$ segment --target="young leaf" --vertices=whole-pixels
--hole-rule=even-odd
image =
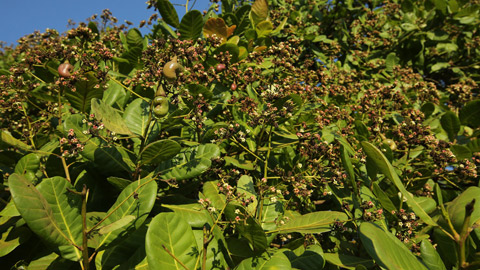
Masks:
[[[156,5],[164,21],[175,28],[179,28],[179,20],[178,15],[173,5],[167,0],[158,0]]]
[[[209,18],[206,22],[203,28],[203,32],[205,37],[207,38],[212,36],[215,35],[219,38],[220,38],[222,43],[226,41],[228,37],[227,26],[222,18]]]
[[[406,189],[403,185],[400,179],[394,170],[393,166],[390,163],[382,153],[381,151],[371,144],[365,141],[361,143],[363,148],[367,155],[381,172],[391,181],[392,181],[406,199],[408,204],[416,214],[419,217],[426,223],[433,226],[438,226],[436,222],[429,216],[415,200],[413,197]]]
[[[359,235],[362,242],[369,255],[374,258],[377,264],[386,269],[405,269],[428,270],[428,268],[421,263],[402,242],[389,232],[386,232],[374,223],[364,222],[360,226],[359,231]]]
[[[128,128],[123,119],[117,111],[110,106],[104,103],[101,99],[93,98],[91,102],[92,111],[97,119],[102,121],[102,122],[106,128],[119,134],[132,135],[132,132]]]
[[[77,248],[82,245],[82,219],[80,211],[81,211],[81,197],[68,191],[74,189],[70,182],[68,182],[64,177],[54,177],[52,178],[44,179],[36,188],[43,196],[52,210],[54,219],[60,229],[68,239],[69,243],[73,243],[77,246],[69,245],[60,247],[60,251],[63,258],[69,259],[75,261],[81,259],[81,251]]]
[[[256,26],[256,30],[258,38],[260,38],[268,36],[273,30],[273,24],[269,21],[262,21]]]
[[[168,270],[187,269],[194,269],[196,259],[198,252],[197,244],[192,230],[188,223],[177,214],[168,212],[170,213],[161,213],[154,218],[150,224],[147,232],[145,244],[149,269]]]
[[[202,33],[203,23],[203,17],[200,11],[196,10],[191,10],[183,16],[179,28],[180,38],[183,40],[194,40],[200,37],[201,33]]]
[[[457,135],[460,130],[460,121],[457,116],[454,112],[449,111],[444,114],[440,120],[443,129],[447,132],[449,140],[452,141],[456,140]]]
[[[142,164],[157,164],[172,158],[180,152],[181,146],[176,142],[172,140],[163,140],[157,141],[152,143],[148,145],[144,149],[140,154],[140,160]]]
[[[251,8],[250,15],[250,21],[251,19],[253,25],[256,25],[263,21],[265,21],[268,17],[269,12],[267,0],[255,0]]]
[[[329,211],[319,211],[317,212],[309,213],[304,215],[292,218],[282,226],[271,232],[289,233],[293,232],[304,233],[320,233],[327,232],[331,230],[331,225],[337,221],[341,222],[348,220],[348,216],[343,212]]]
[[[91,100],[94,98],[102,99],[103,95],[103,90],[98,87],[99,82],[92,71],[85,74],[86,79],[82,79],[75,83],[75,89],[65,89],[65,96],[70,103],[72,107],[78,110],[83,113],[89,113],[91,106]]]

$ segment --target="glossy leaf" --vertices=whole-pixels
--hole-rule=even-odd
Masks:
[[[81,259],[81,251],[77,248],[82,245],[82,219],[80,211],[81,211],[81,198],[80,196],[69,191],[74,189],[72,185],[63,177],[54,177],[43,180],[37,187],[38,191],[42,194],[52,210],[55,221],[62,233],[67,237],[69,244],[67,245],[63,245],[59,247],[62,257],[68,259],[76,261]],[[71,245],[75,244],[77,247]]]
[[[135,218],[132,222],[120,229],[109,232],[103,235],[102,236],[99,242],[99,247],[108,247],[114,240],[119,240],[126,235],[132,230],[141,226],[146,219],[154,204],[157,192],[157,184],[150,176],[137,181],[133,182],[122,191],[114,204],[107,213],[108,217],[101,225],[104,226],[114,223],[130,215],[134,216]]]
[[[283,225],[274,230],[275,232],[286,233],[296,232],[301,233],[320,233],[327,232],[331,230],[333,224],[338,221],[340,222],[348,220],[348,216],[343,212],[329,211],[319,211],[299,216],[291,219]]]
[[[210,217],[209,219],[209,214],[203,207],[203,206],[197,203],[192,204],[180,204],[178,205],[164,204],[161,206],[169,209],[173,211],[179,216],[186,221],[187,221],[190,226],[194,228],[203,228],[204,225],[209,223]]]
[[[180,38],[183,40],[194,40],[200,37],[203,27],[203,17],[200,11],[196,10],[191,10],[183,16],[179,28]]]
[[[149,124],[150,104],[142,99],[138,98],[134,100],[127,106],[123,115],[124,122],[125,124],[131,132],[142,137],[145,137],[147,129],[146,129],[148,124]]]
[[[460,121],[454,112],[449,111],[444,114],[440,120],[442,127],[447,133],[450,140],[450,141],[454,141],[455,140],[457,135],[460,130]]]
[[[145,244],[148,264],[150,269],[169,270],[185,269],[182,264],[190,269],[194,269],[196,258],[199,251],[196,242],[195,237],[191,228],[187,222],[178,215],[174,213],[160,213],[151,222],[147,232]]]
[[[176,11],[173,5],[167,0],[158,0],[156,3],[157,8],[159,11],[164,21],[175,28],[179,28],[179,19]]]
[[[359,235],[363,245],[371,257],[375,259],[375,262],[385,269],[409,269],[428,270],[428,268],[419,261],[402,242],[389,232],[386,232],[377,225],[372,223],[364,222],[360,225],[359,231]]]
[[[47,242],[55,246],[62,246],[69,245],[67,239],[70,239],[64,233],[58,225],[54,216],[54,213],[50,205],[40,192],[34,187],[32,183],[28,181],[21,175],[13,173],[9,178],[8,181],[13,200],[18,210],[31,230]],[[35,211],[30,210],[35,208]]]
[[[430,270],[446,270],[446,268],[440,256],[428,239],[426,239],[421,242],[420,249],[422,261],[428,268]]]
[[[402,183],[400,179],[394,170],[393,166],[390,163],[385,157],[380,150],[371,144],[367,142],[361,142],[362,146],[368,157],[374,162],[376,166],[389,180],[393,182],[407,200],[407,203],[412,209],[416,214],[419,217],[426,223],[430,225],[436,226],[437,224],[422,208],[415,200],[411,194],[406,190]]]
[[[75,89],[65,89],[65,95],[72,107],[76,109],[82,113],[89,113],[91,106],[91,100],[94,98],[101,99],[103,96],[103,90],[99,86],[99,82],[92,71],[85,74],[86,79],[80,79],[75,85]]]
[[[140,154],[140,160],[142,164],[157,164],[172,158],[180,152],[181,146],[176,142],[172,140],[160,140],[162,141],[157,141],[150,144],[146,146]]]
[[[123,134],[128,135],[132,134],[132,133],[127,126],[124,121],[120,114],[116,111],[110,106],[104,103],[102,100],[94,98],[91,102],[92,112],[99,121],[100,119],[106,128],[118,134]]]

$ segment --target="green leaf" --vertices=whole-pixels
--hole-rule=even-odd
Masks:
[[[0,257],[6,256],[10,253],[17,247],[26,242],[31,236],[31,232],[28,228],[24,226],[20,227],[11,226],[0,234]]]
[[[449,111],[444,114],[440,120],[443,129],[447,132],[449,140],[452,141],[456,140],[457,135],[460,130],[460,121],[457,116],[454,112]]]
[[[430,225],[437,226],[437,223],[422,209],[421,205],[418,204],[413,197],[406,189],[403,185],[400,179],[394,170],[393,166],[390,163],[378,148],[369,143],[364,141],[365,142],[361,142],[363,148],[368,157],[374,162],[376,166],[389,180],[393,182],[407,200],[407,204],[409,205],[419,218],[420,218],[426,223]]]
[[[100,99],[93,98],[91,102],[92,111],[95,115],[96,119],[101,120],[105,127],[106,128],[118,134],[132,135],[132,133],[127,126],[124,121],[120,114],[114,109],[110,106],[106,104]]]
[[[422,259],[423,263],[427,266],[429,270],[446,270],[446,268],[440,256],[428,239],[424,239],[421,243],[420,248],[421,255],[420,256]]]
[[[450,67],[450,64],[447,62],[438,62],[431,66],[431,72],[435,72],[446,68]]]
[[[123,86],[113,80],[109,80],[111,81],[108,81],[108,88],[105,90],[104,95],[102,99],[106,105],[114,106],[117,103],[118,107],[123,107],[123,103],[126,96],[126,92],[123,87]]]
[[[175,28],[179,28],[179,19],[176,11],[173,5],[167,0],[158,0],[156,5],[164,21]]]
[[[234,63],[238,61],[239,59],[239,47],[236,45],[232,43],[225,43],[220,46],[214,51],[214,55],[218,55],[223,52],[229,52],[229,53],[231,57],[231,62]]]
[[[183,16],[179,28],[180,38],[183,40],[195,40],[200,37],[202,33],[203,25],[204,25],[203,21],[203,17],[200,11],[196,10],[191,10]]]
[[[273,30],[273,24],[269,21],[262,21],[256,25],[256,30],[258,38],[260,38],[268,36]]]
[[[14,147],[24,150],[30,150],[31,148],[30,146],[19,140],[13,137],[10,132],[2,130],[0,132],[1,138],[0,136],[1,142],[2,142]]]
[[[387,55],[386,62],[386,70],[390,72],[394,71],[393,70],[393,67],[398,64],[399,60],[399,59],[394,52],[391,52],[391,53]]]
[[[221,209],[220,210],[224,208],[226,204],[226,200],[225,195],[220,193],[217,183],[219,182],[217,181],[209,181],[203,184],[203,193],[200,197],[204,199],[208,199],[211,201],[211,205],[217,209]]]
[[[246,199],[255,198],[251,202],[247,207],[247,211],[248,211],[250,215],[255,216],[256,208],[258,203],[255,188],[252,177],[247,175],[242,175],[238,181],[237,186],[237,193],[239,197]]]
[[[129,172],[133,169],[125,162],[124,157],[120,151],[118,151],[123,149],[116,147],[99,147],[92,141],[88,142],[82,155],[86,154],[85,151],[88,151],[87,146],[91,146],[94,147],[93,159],[96,167],[97,167],[107,174],[111,173],[114,174],[122,172]]]
[[[68,191],[74,189],[70,182],[66,179],[62,177],[55,177],[51,178],[45,179],[37,186],[38,191],[42,194],[52,210],[55,222],[71,244],[72,242],[79,247],[82,245],[82,219],[80,211],[81,211],[81,197]],[[82,254],[80,250],[72,245],[67,245],[59,247],[62,257],[74,261],[80,260]]]
[[[146,128],[149,123],[150,104],[142,99],[138,98],[134,100],[127,106],[123,115],[124,122],[130,131],[137,135],[142,136],[140,137],[145,137]]]
[[[39,169],[40,165],[40,158],[37,154],[31,153],[22,157],[16,164],[14,172],[25,176],[28,180],[33,181],[35,178],[35,172]]]
[[[143,225],[142,226],[130,234],[121,244],[113,246],[105,250],[100,251],[97,255],[95,259],[96,270],[107,269],[116,269],[119,265],[121,270],[123,265],[134,265],[136,266],[142,263],[143,259],[147,258],[146,257],[145,248],[145,240],[146,234],[148,227],[145,223],[148,223],[148,219]],[[128,269],[139,269],[132,267]]]
[[[480,114],[480,99],[479,99],[468,102],[463,108],[462,107],[459,113],[459,117],[462,124],[467,125],[473,128],[477,128],[480,127],[480,117],[478,117]]]
[[[126,36],[126,44],[129,46],[125,49],[129,50],[133,50],[131,49],[136,48],[143,49],[143,38],[141,33],[137,28],[133,28],[129,30]]]
[[[180,152],[181,146],[176,142],[172,140],[161,140],[152,143],[146,146],[140,154],[140,158],[141,164],[157,164],[172,158]]]
[[[287,270],[292,269],[291,263],[288,258],[284,253],[284,250],[278,250],[273,254],[266,252],[260,256],[243,260],[234,270],[253,270],[251,269],[260,270],[273,270],[278,269]]]
[[[14,173],[8,178],[8,182],[12,198],[16,206],[22,217],[32,231],[53,246],[65,246],[69,244],[67,240],[68,238],[63,232],[57,223],[52,209],[47,201],[39,191],[34,187],[32,183],[28,181],[21,175]]]
[[[287,233],[293,232],[304,233],[321,233],[331,231],[331,227],[336,221],[343,222],[348,220],[348,216],[343,212],[331,211],[320,211],[311,213],[292,218],[282,226],[278,227],[274,232]]]
[[[480,152],[480,139],[477,139],[473,140],[468,143],[467,142],[467,146],[471,151],[472,153],[479,152]]]
[[[325,260],[323,256],[323,248],[318,245],[311,245],[307,247],[307,249],[301,255],[292,260],[291,259],[292,267],[304,270],[312,270],[323,269],[323,268],[325,264]]]
[[[469,203],[474,199],[476,200],[474,205],[474,209],[470,219],[470,223],[467,225],[471,226],[475,223],[480,220],[480,187],[470,187],[452,201],[448,203],[447,210],[448,213],[453,226],[458,233],[461,232],[465,217],[465,206]],[[443,227],[449,230],[445,224]]]
[[[269,11],[268,4],[266,0],[255,0],[255,1],[251,7],[251,10],[249,15],[253,25],[255,26],[261,22],[266,20],[268,17]]]
[[[360,265],[368,267],[368,268],[372,268],[374,265],[373,261],[371,259],[367,259],[338,253],[324,253],[323,255],[326,261],[327,261],[331,264],[339,266],[343,268],[350,269],[356,269],[355,266]]]
[[[468,159],[472,157],[472,151],[467,146],[461,145],[452,145],[451,144],[450,149],[457,159],[458,160]]]
[[[196,242],[193,232],[189,224],[176,213],[159,213],[152,221],[148,229],[146,237],[145,245],[147,256],[148,265],[151,270],[159,269],[160,270],[175,270],[184,269],[180,262],[189,269],[194,269],[196,258],[199,251]]]
[[[384,209],[391,213],[393,211],[397,211],[397,209],[386,193],[384,192],[376,182],[374,182],[373,185],[373,192],[378,200],[381,204]]]
[[[81,79],[75,83],[75,91],[72,89],[65,89],[65,96],[70,103],[72,107],[83,113],[89,113],[91,106],[91,100],[94,98],[102,99],[104,91],[100,88],[98,79],[95,76],[93,72],[89,72],[85,74],[86,79]]]
[[[89,140],[90,139],[90,135],[85,134],[82,132],[90,130],[86,123],[83,122],[85,118],[83,115],[79,114],[73,114],[69,116],[63,122],[64,136],[66,137],[70,129],[74,130],[75,137],[81,142],[85,142]]]
[[[37,258],[30,262],[28,266],[28,270],[35,270],[56,269],[70,269],[74,263],[74,262],[67,260],[64,259],[60,257],[55,253],[51,252],[53,253],[40,253],[43,254],[48,254],[41,257]]]
[[[350,181],[351,186],[354,191],[355,195],[356,194],[358,193],[357,189],[357,183],[356,185],[354,170],[347,149],[343,146],[345,145],[341,145],[340,148],[340,155],[343,167],[344,167],[347,173],[347,175]]]
[[[163,204],[161,206],[169,209],[173,211],[183,219],[188,222],[189,225],[194,228],[202,228],[205,224],[209,223],[209,214],[201,205],[197,203],[191,204],[183,204],[175,205]]]
[[[129,224],[134,220],[136,219],[136,217],[132,215],[128,215],[120,219],[105,226],[100,227],[99,231],[97,232],[101,235],[106,234],[124,227]]]
[[[152,209],[156,198],[157,190],[157,183],[150,177],[146,177],[137,181],[133,182],[122,191],[114,204],[106,214],[110,216],[101,225],[103,226],[111,224],[120,220],[130,215],[134,216],[136,220],[134,220],[126,226],[103,235],[99,243],[99,247],[108,247],[114,240],[119,240],[135,228],[139,228],[143,223]]]
[[[211,166],[211,159],[218,157],[220,153],[220,150],[218,146],[214,144],[206,144],[200,145],[194,147],[186,148],[170,160],[162,163],[156,169],[162,173],[162,179],[172,179],[181,180],[195,177],[201,174]]]
[[[412,253],[402,242],[389,232],[386,232],[380,227],[374,223],[364,222],[360,226],[359,231],[359,235],[363,245],[371,257],[382,267],[388,269],[405,269],[428,270]]]
[[[265,232],[260,225],[253,217],[246,213],[246,209],[242,206],[231,203],[226,206],[225,213],[226,216],[231,222],[235,222],[235,218],[238,216],[244,219],[244,220],[236,224],[236,228],[241,236],[247,239],[250,244],[253,248],[255,253],[259,254],[265,251],[268,244]],[[240,210],[240,214],[236,213]]]

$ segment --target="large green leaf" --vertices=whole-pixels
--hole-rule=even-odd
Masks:
[[[56,247],[69,245],[68,238],[57,223],[52,209],[47,201],[39,191],[34,187],[32,183],[27,180],[21,175],[14,173],[8,179],[9,188],[15,205],[23,218],[32,231],[42,238],[48,243]]]
[[[12,136],[10,132],[2,130],[0,130],[0,142],[2,142],[14,147],[24,150],[30,150],[31,148],[30,146]]]
[[[272,231],[271,232],[289,233],[293,232],[304,233],[321,233],[331,231],[331,227],[336,221],[343,222],[348,220],[348,216],[343,212],[331,211],[319,211],[317,212],[310,213],[292,218],[287,222],[283,225]]]
[[[449,111],[444,114],[440,120],[442,127],[447,133],[450,141],[454,141],[456,138],[457,134],[460,130],[460,121],[457,116],[454,112]]]
[[[144,223],[141,227],[136,230],[125,239],[121,244],[113,246],[105,250],[100,251],[97,255],[95,259],[95,263],[97,270],[104,269],[113,269],[118,266],[125,264],[128,264],[128,260],[136,261],[136,265],[144,259],[134,254],[138,251],[139,253],[143,251],[144,258],[146,257],[145,250],[145,240],[146,234],[148,227]]]
[[[367,259],[338,253],[324,253],[323,255],[326,261],[327,261],[331,264],[342,267],[342,268],[351,269],[356,269],[356,266],[360,265],[365,266],[369,268],[371,268],[375,265],[371,259]]]
[[[375,259],[376,263],[382,267],[388,269],[408,270],[412,269],[421,270],[428,270],[428,268],[419,261],[413,254],[402,242],[389,232],[385,232],[381,227],[373,223],[363,222],[360,226],[359,231],[359,235],[363,245],[371,257]]]
[[[473,200],[475,199],[474,209],[470,219],[470,223],[469,226],[471,226],[475,223],[480,220],[480,187],[470,187],[452,201],[448,203],[447,210],[452,224],[457,232],[460,233],[464,222],[465,216],[465,206]]]
[[[64,177],[54,177],[43,180],[37,187],[38,190],[43,196],[50,206],[52,210],[55,221],[58,226],[71,243],[73,243],[79,247],[82,245],[82,219],[80,211],[81,209],[81,196],[72,193],[68,190],[73,190],[73,186]],[[72,245],[60,246],[60,251],[63,258],[69,259],[75,261],[81,259],[81,251]]]
[[[158,0],[156,5],[164,21],[175,28],[179,28],[179,19],[176,11],[173,5],[167,0]]]
[[[99,121],[100,119],[106,128],[118,134],[122,134],[131,135],[132,133],[127,126],[124,121],[120,114],[114,109],[110,106],[106,104],[100,99],[94,98],[91,102],[92,112]]]
[[[176,142],[172,140],[160,140],[162,141],[157,141],[150,144],[146,146],[140,154],[140,160],[142,164],[157,164],[172,158],[180,152],[181,146]]]
[[[253,197],[253,201],[247,206],[247,211],[248,211],[250,215],[255,216],[256,208],[258,203],[255,188],[252,177],[247,175],[242,175],[238,181],[237,186],[237,192],[238,196],[243,198],[246,199],[252,199]]]
[[[200,11],[196,10],[191,10],[183,16],[179,28],[180,38],[183,40],[193,40],[197,39],[201,35],[203,27],[203,17]]]
[[[128,47],[127,49],[130,50],[134,48],[138,48],[142,49],[143,47],[143,43],[144,41],[141,32],[136,28],[132,28],[127,32],[126,39],[126,43]]]
[[[93,139],[85,146],[84,152],[89,150],[91,146],[93,149],[93,159],[96,167],[97,167],[107,174],[111,173],[113,174],[121,172],[130,172],[132,168],[129,164],[131,162],[126,155],[122,151],[124,149],[117,147],[113,146],[109,147],[98,147]],[[89,152],[81,154],[84,155]]]
[[[80,142],[85,142],[90,139],[90,135],[85,134],[84,131],[88,131],[89,129],[88,124],[83,122],[85,118],[83,115],[79,114],[73,114],[69,116],[63,121],[63,127],[65,135],[63,136],[67,136],[68,133],[71,128],[74,132],[75,136]]]
[[[251,269],[260,270],[273,270],[277,269],[288,270],[293,268],[288,258],[284,253],[284,250],[278,250],[273,254],[269,254],[267,251],[260,256],[255,257],[246,259],[241,262],[234,270],[253,270]]]
[[[147,126],[149,123],[150,104],[142,99],[138,98],[133,101],[127,106],[123,115],[124,121],[129,130],[135,134],[140,135],[138,136],[144,137],[147,130]]]
[[[136,217],[130,224],[117,230],[112,231],[106,234],[102,235],[101,239],[99,242],[99,248],[103,247],[107,247],[114,241],[120,239],[134,229],[141,226],[150,212],[155,202],[157,191],[157,184],[151,177],[147,177],[134,182],[133,182],[122,191],[114,204],[107,213],[108,217],[101,225],[104,226],[115,222],[124,218],[129,215],[132,215]]]
[[[209,215],[207,211],[201,205],[197,203],[191,204],[182,204],[176,205],[166,204],[162,204],[162,206],[171,210],[188,222],[189,225],[194,228],[201,228],[211,220]]]
[[[420,246],[421,257],[423,262],[428,268],[430,270],[446,270],[446,268],[440,256],[428,239],[424,239],[426,240],[423,240]]]
[[[94,98],[102,99],[103,95],[103,90],[99,86],[99,82],[92,71],[85,74],[86,80],[80,79],[75,85],[75,91],[72,89],[65,89],[65,96],[68,100],[73,108],[78,110],[83,113],[89,113],[91,106],[91,100]]]
[[[203,199],[208,199],[211,203],[211,205],[217,209],[221,210],[225,207],[226,203],[226,198],[224,194],[220,193],[217,181],[209,181],[203,184],[203,193],[198,196]]]
[[[28,266],[28,270],[34,270],[57,269],[70,269],[74,263],[73,261],[70,261],[62,258],[58,255],[55,253],[47,253],[43,252],[40,256],[31,261]],[[47,255],[42,255],[45,254]]]
[[[294,253],[295,257],[291,261],[292,267],[299,269],[306,270],[310,270],[323,269],[325,264],[325,260],[323,256],[323,250],[321,246],[317,245],[312,245],[307,247],[307,248],[298,258]]]
[[[220,150],[218,146],[214,144],[207,144],[203,145],[199,145],[194,147],[186,148],[170,160],[162,163],[156,169],[162,174],[162,179],[171,179],[182,180],[195,177],[201,174],[211,166],[211,159],[219,156]]]
[[[199,251],[197,245],[192,229],[187,222],[176,213],[161,213],[152,220],[147,232],[145,244],[149,268],[153,270],[157,269],[162,270],[176,270],[185,269],[182,264],[190,269],[194,269],[196,258]]]
[[[247,213],[245,207],[231,203],[227,205],[225,211],[225,215],[231,222],[235,222],[235,219],[238,215],[243,221],[236,223],[236,228],[241,236],[247,239],[254,250],[255,254],[261,254],[266,250],[268,243],[265,232],[255,219]]]
[[[104,95],[102,100],[107,104],[113,107],[116,103],[119,107],[123,107],[122,105],[126,96],[126,92],[123,87],[123,86],[113,80],[109,80],[108,83],[109,87],[105,90]]]
[[[474,128],[476,128],[480,126],[480,117],[478,117],[480,114],[480,99],[479,99],[469,102],[460,110],[459,115],[460,120],[462,124],[468,125]]]
[[[405,188],[390,162],[386,158],[378,148],[369,143],[365,141],[361,143],[364,150],[369,158],[374,162],[376,166],[389,180],[393,182],[407,200],[407,203],[412,209],[416,214],[419,217],[426,223],[430,225],[437,226],[437,224],[425,211],[422,207]]]
[[[213,238],[208,245],[206,249],[206,267],[203,269],[227,269],[226,261],[222,252],[221,241],[215,238]],[[203,229],[192,230],[196,239],[197,245],[199,249],[203,249],[204,234]]]
[[[40,165],[40,158],[37,154],[33,153],[31,153],[22,157],[16,164],[14,172],[20,174],[24,175],[28,180],[33,181],[35,178],[35,172],[39,169]]]

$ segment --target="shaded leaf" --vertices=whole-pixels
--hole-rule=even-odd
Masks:
[[[480,99],[479,99],[468,102],[463,108],[462,107],[459,113],[459,118],[462,124],[471,126],[472,128],[476,128],[480,126],[480,117],[478,117],[480,114]]]
[[[102,99],[104,91],[99,87],[99,82],[92,71],[85,74],[86,79],[81,79],[75,83],[75,91],[72,89],[65,89],[65,96],[70,103],[72,107],[83,113],[89,113],[91,106],[91,101],[93,98]]]
[[[1,142],[5,143],[9,145],[23,150],[27,150],[31,149],[31,147],[23,142],[15,138],[7,131],[1,130],[0,132],[1,138]]]
[[[147,145],[144,149],[140,154],[140,160],[142,164],[157,164],[172,158],[180,152],[181,146],[176,142],[172,140],[160,140],[162,141],[157,141]]]
[[[28,240],[31,236],[31,232],[28,228],[24,227],[19,227],[11,226],[0,234],[0,257],[6,256],[16,248]]]
[[[203,23],[203,17],[200,11],[196,10],[191,10],[183,16],[179,28],[180,38],[183,40],[194,40],[200,37],[201,33],[202,33]]]
[[[167,0],[159,0],[156,2],[156,6],[160,13],[164,21],[175,28],[179,28],[179,20],[178,15],[173,5]]]
[[[188,222],[189,225],[194,228],[203,228],[203,226],[209,222],[209,214],[201,205],[197,203],[191,204],[182,204],[176,205],[162,204],[162,208],[163,207],[167,208],[173,211],[177,214],[183,219]]]
[[[421,255],[420,256],[422,259],[423,263],[427,266],[429,270],[446,270],[446,268],[440,256],[428,239],[424,239],[421,243],[420,248]]]
[[[371,259],[367,259],[338,253],[324,253],[323,255],[326,261],[327,261],[331,264],[339,266],[343,268],[350,269],[356,269],[355,267],[359,265],[365,266],[369,268],[371,268],[375,265]]]
[[[360,226],[359,231],[359,235],[363,245],[371,257],[375,259],[376,263],[382,267],[388,269],[409,269],[428,270],[411,252],[400,240],[390,233],[386,232],[374,223],[364,222]]]
[[[269,12],[267,0],[255,0],[255,1],[251,7],[250,15],[249,15],[253,25],[256,25],[263,21],[265,21],[268,17]]]
[[[95,115],[96,119],[101,120],[105,127],[110,130],[116,132],[114,133],[120,134],[131,135],[132,133],[127,126],[124,121],[120,114],[114,109],[110,106],[106,104],[100,99],[94,98],[91,102],[92,111]]]
[[[227,25],[226,25],[224,20],[221,18],[209,18],[206,22],[203,28],[203,32],[205,37],[207,38],[212,36],[215,35],[219,38],[220,38],[222,43],[227,41],[228,34]]]
[[[123,115],[124,122],[130,131],[142,137],[144,137],[147,130],[146,128],[149,123],[150,104],[143,99],[137,98],[128,104]]]
[[[457,135],[460,130],[460,121],[454,112],[449,111],[444,114],[440,120],[443,129],[447,132],[449,140],[452,141],[456,140]]]

